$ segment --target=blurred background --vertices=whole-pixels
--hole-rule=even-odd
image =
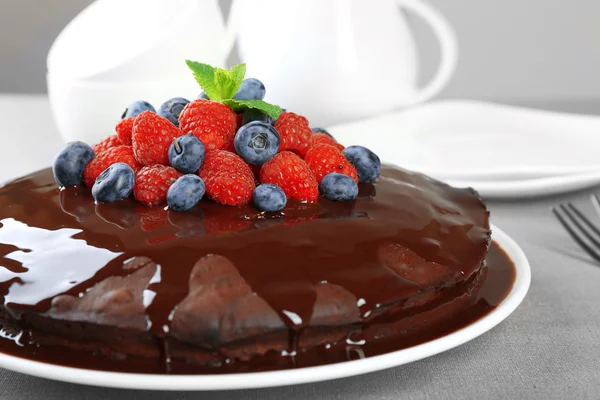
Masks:
[[[554,102],[563,104],[567,101],[586,102],[598,99],[600,92],[600,80],[596,69],[600,62],[600,26],[598,22],[600,15],[600,2],[596,0],[581,0],[568,2],[561,0],[430,0],[448,19],[456,31],[460,48],[459,61],[455,75],[439,97],[444,98],[467,98],[493,100],[515,104],[540,105],[551,109]],[[64,26],[92,0],[0,0],[0,93],[45,93],[46,56],[52,42]],[[439,55],[436,42],[431,32],[419,18],[407,15],[416,38],[422,67],[420,79],[426,80],[436,67]],[[230,0],[220,0],[221,5],[227,10]],[[124,46],[132,43],[127,37],[123,39]],[[578,111],[594,112],[577,106]]]

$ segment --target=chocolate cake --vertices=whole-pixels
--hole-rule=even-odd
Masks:
[[[281,212],[263,213],[250,206],[226,207],[206,200],[189,212],[179,213],[159,207],[149,208],[130,199],[111,204],[95,204],[88,188],[75,187],[59,190],[49,168],[17,180],[0,188],[0,321],[2,332],[23,344],[87,352],[112,359],[137,358],[168,364],[176,362],[214,368],[231,363],[242,365],[262,357],[289,356],[311,349],[324,349],[336,343],[357,343],[400,335],[424,314],[435,312],[450,319],[453,306],[439,306],[451,299],[473,302],[487,271],[484,260],[491,240],[488,213],[477,193],[470,189],[456,189],[420,174],[385,165],[376,184],[360,183],[358,199],[345,203],[320,198],[315,204],[290,201]]]

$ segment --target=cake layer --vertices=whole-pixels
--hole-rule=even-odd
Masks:
[[[128,200],[119,203],[95,205],[87,188],[57,189],[50,171],[46,169],[0,188],[0,287],[7,323],[34,330],[33,340],[53,344],[68,343],[109,353],[129,353],[156,358],[169,345],[169,353],[198,362],[211,362],[216,352],[242,358],[275,350],[309,347],[342,339],[385,314],[410,313],[434,303],[447,290],[467,290],[476,283],[490,240],[488,213],[476,193],[469,189],[456,189],[419,174],[384,165],[377,184],[361,184],[359,198],[350,204],[322,200],[313,204],[291,203],[280,213],[265,215],[250,207],[232,208],[204,201],[192,212],[176,213],[158,207],[149,208]],[[120,339],[115,341],[106,330]]]

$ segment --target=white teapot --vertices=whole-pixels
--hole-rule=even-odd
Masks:
[[[267,89],[266,100],[307,116],[313,125],[326,125],[373,116],[390,110],[423,102],[435,96],[448,82],[454,71],[457,58],[457,48],[455,36],[449,24],[439,12],[419,0],[234,0],[229,20],[229,31],[237,33],[238,50],[242,61],[247,63],[247,76],[262,79]],[[429,23],[441,44],[441,62],[436,74],[424,88],[417,88],[418,64],[414,40],[400,7],[413,12]]]

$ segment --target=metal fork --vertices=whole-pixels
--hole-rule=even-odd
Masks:
[[[576,206],[569,202],[552,207],[553,212],[559,221],[578,245],[588,253],[591,257],[600,262],[600,229],[583,214]],[[600,216],[600,198],[595,193],[591,197],[591,201],[597,214]]]

